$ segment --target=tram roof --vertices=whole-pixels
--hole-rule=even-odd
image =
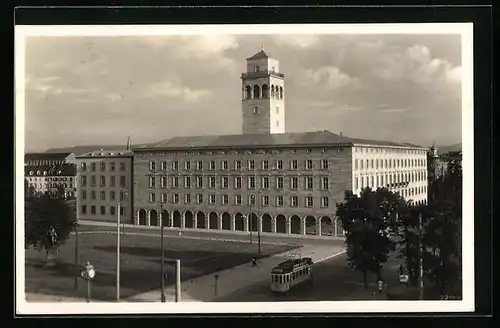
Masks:
[[[305,258],[293,259],[287,260],[283,262],[282,262],[272,269],[280,269],[285,270],[293,268],[296,265],[302,265],[306,263],[311,264],[312,264],[312,259],[309,257],[303,257]]]

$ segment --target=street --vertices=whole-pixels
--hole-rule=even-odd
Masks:
[[[368,275],[369,285],[368,290],[364,290],[362,273],[353,271],[348,265],[346,258],[346,253],[339,256],[313,265],[313,284],[305,284],[283,295],[279,294],[275,294],[270,291],[269,280],[263,281],[243,289],[237,291],[225,297],[216,300],[220,302],[261,302],[284,301],[336,301],[359,300],[385,299],[385,293],[379,294],[376,290],[376,277],[373,273]],[[397,268],[399,264],[398,260],[394,256],[386,263],[382,272],[383,278],[391,284],[397,283]]]

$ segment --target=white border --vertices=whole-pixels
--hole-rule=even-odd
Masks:
[[[431,24],[421,23],[414,24],[337,24],[245,25],[136,25],[93,26],[15,26],[15,134],[16,210],[16,279],[16,310],[16,314],[81,314],[146,313],[288,313],[307,312],[311,313],[402,312],[461,312],[474,311],[474,228],[473,105],[473,23],[445,23]],[[375,301],[307,302],[231,303],[151,303],[71,303],[30,303],[25,302],[24,265],[24,226],[22,218],[24,217],[24,167],[25,63],[25,38],[31,36],[105,36],[203,35],[219,35],[228,34],[287,34],[292,35],[323,34],[460,34],[462,38],[462,125],[463,187],[468,197],[463,199],[463,226],[463,301]]]

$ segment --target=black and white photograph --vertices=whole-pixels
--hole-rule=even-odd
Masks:
[[[474,193],[473,155],[472,23],[414,24],[235,25],[15,26],[16,220],[16,300],[19,313],[33,314],[168,313],[256,313],[333,312],[461,312],[474,311]]]

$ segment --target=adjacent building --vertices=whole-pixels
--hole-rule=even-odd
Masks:
[[[132,174],[133,176],[133,154],[130,150],[104,151],[100,150],[90,152],[76,156],[77,168],[77,176],[79,187],[77,201],[77,219],[84,219],[106,221],[117,221],[118,207],[120,207],[121,220],[124,222],[132,222],[133,186]]]
[[[66,153],[29,153],[25,154],[25,166],[29,166],[33,167],[38,166],[55,166],[65,164],[75,164],[75,153],[64,152]]]
[[[337,235],[343,232],[340,223],[335,216],[337,203],[342,201],[346,190],[358,193],[365,187],[385,187],[416,203],[427,202],[427,149],[413,144],[355,139],[325,131],[298,133],[285,133],[285,104],[284,75],[279,72],[279,62],[262,51],[247,59],[246,72],[242,74],[242,135],[182,137],[174,138],[134,148],[133,173],[134,210],[133,221],[135,225],[162,225],[183,228],[214,229],[296,234]]]
[[[33,192],[40,194],[44,194],[55,195],[62,192],[65,199],[72,199],[76,198],[77,188],[76,167],[75,164],[64,163],[64,164],[49,165],[25,166],[25,179],[26,179],[28,188],[32,188]]]

